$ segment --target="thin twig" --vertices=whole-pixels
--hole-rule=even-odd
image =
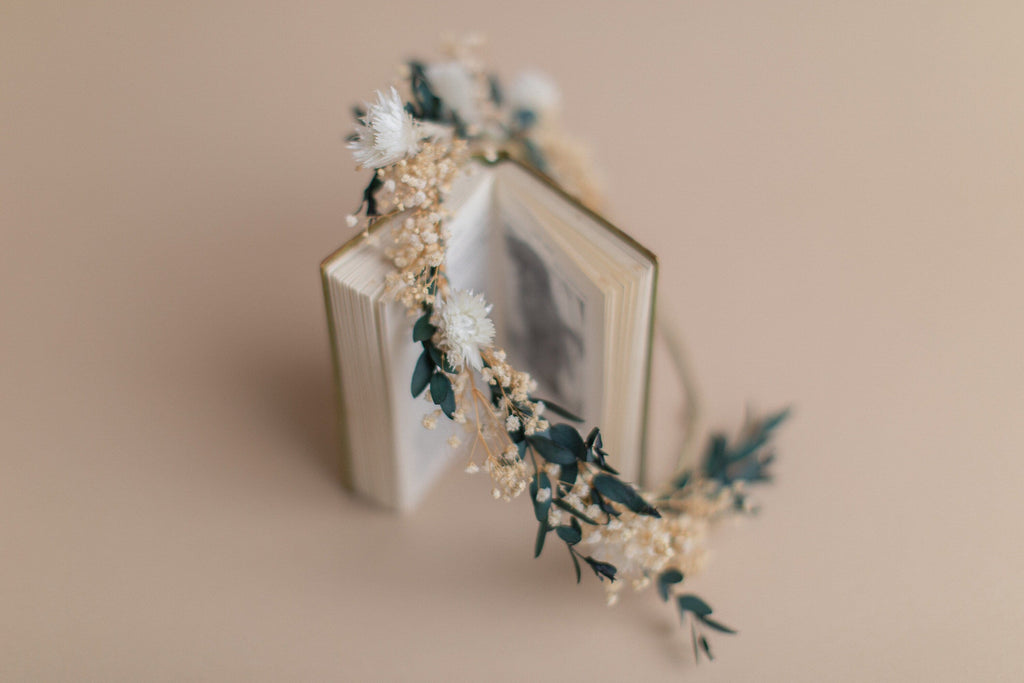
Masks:
[[[673,366],[684,394],[684,404],[682,412],[683,424],[683,436],[676,462],[676,469],[668,480],[669,485],[685,472],[695,460],[699,433],[699,424],[702,412],[698,391],[686,350],[676,325],[663,313],[663,309],[659,308],[656,317],[657,330],[663,338]]]

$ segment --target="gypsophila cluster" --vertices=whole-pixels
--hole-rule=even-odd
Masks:
[[[464,427],[466,439],[452,433],[447,444],[465,454],[467,473],[488,472],[492,497],[509,502],[528,491],[538,528],[534,552],[538,557],[551,533],[565,544],[579,582],[584,564],[607,586],[609,604],[614,603],[623,584],[641,590],[653,584],[664,601],[674,597],[680,616],[689,619],[695,646],[712,655],[702,630],[732,631],[711,617],[712,609],[695,595],[677,593],[683,578],[701,568],[704,558],[703,542],[710,522],[729,512],[753,509],[745,485],[767,479],[772,457],[766,446],[770,434],[786,416],[785,412],[750,423],[735,445],[719,434],[713,438],[704,461],[694,469],[679,472],[662,492],[645,492],[620,479],[604,449],[600,429],[594,428],[584,437],[573,424],[583,420],[553,403],[536,397],[537,381],[508,362],[505,351],[494,346],[495,329],[485,295],[450,287],[445,269],[451,215],[444,204],[453,183],[475,156],[493,160],[500,154],[552,175],[566,191],[593,207],[601,203],[585,153],[559,130],[560,93],[550,78],[533,71],[517,77],[505,97],[495,75],[487,73],[469,45],[456,43],[449,47],[447,60],[426,64],[412,60],[403,69],[405,96],[393,86],[377,93],[376,101],[359,110],[349,146],[359,167],[374,170],[358,211],[345,219],[350,228],[362,227],[367,239],[375,239],[374,224],[386,217],[392,227],[381,249],[394,267],[386,281],[388,291],[415,319],[411,338],[423,347],[411,377],[411,393],[432,406],[422,417],[423,428],[434,431],[443,417]]]
[[[526,464],[519,456],[515,446],[508,446],[497,458],[489,458],[483,468],[489,473],[494,484],[491,495],[496,499],[508,501],[518,496],[526,489],[528,482],[528,473]]]

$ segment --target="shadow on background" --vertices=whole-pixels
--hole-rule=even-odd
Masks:
[[[340,462],[335,423],[332,370],[329,358],[324,350],[318,349],[314,352],[268,359],[254,367],[241,368],[243,392],[261,417],[263,429],[280,433],[283,440],[293,442],[295,452],[304,456],[341,488]]]

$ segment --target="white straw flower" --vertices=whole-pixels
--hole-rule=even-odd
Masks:
[[[356,127],[356,139],[349,142],[348,146],[359,166],[367,168],[379,168],[390,165],[419,152],[419,142],[422,134],[418,124],[406,110],[395,87],[390,87],[387,92],[377,91],[377,103],[366,105],[367,113]]]
[[[459,62],[454,61],[426,65],[425,72],[426,77],[434,91],[448,110],[455,114],[465,124],[469,126],[480,124],[482,116],[480,104],[483,94],[480,90],[480,84],[464,65]]]
[[[447,353],[448,362],[456,368],[468,365],[478,371],[482,369],[481,347],[488,347],[494,340],[495,326],[488,316],[491,308],[486,302],[483,296],[468,290],[453,290],[448,298],[440,302],[437,311],[439,338],[438,346]]]
[[[557,112],[560,106],[561,96],[559,89],[555,82],[544,73],[537,71],[524,71],[515,78],[510,85],[506,95],[509,107],[513,111],[525,110],[532,112],[539,118],[551,115]]]

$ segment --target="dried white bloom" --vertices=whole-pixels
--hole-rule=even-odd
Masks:
[[[507,416],[505,426],[507,431],[513,432],[519,429],[520,425],[519,418],[515,415],[511,414]]]
[[[489,346],[493,341],[495,333],[495,326],[488,316],[491,307],[487,304],[483,296],[468,290],[453,290],[447,299],[440,301],[437,308],[439,337],[438,346],[447,353],[448,361],[457,369],[467,365],[478,371],[482,368],[481,348]]]
[[[507,92],[507,98],[508,104],[512,111],[525,110],[532,112],[539,118],[552,115],[560,109],[561,95],[558,87],[552,79],[542,72],[536,71],[524,71],[513,80]]]
[[[357,226],[359,221],[358,217],[350,214],[346,216],[346,224],[349,228],[353,228]]]
[[[421,131],[417,123],[407,111],[396,89],[392,85],[387,92],[377,91],[377,103],[366,105],[367,113],[356,127],[356,139],[347,144],[357,163],[362,167],[379,168],[393,164],[418,152]]]
[[[482,96],[479,82],[462,63],[455,61],[426,65],[425,74],[436,95],[441,99],[442,103],[466,125],[478,125],[482,118],[480,103]]]
[[[537,492],[536,499],[538,503],[543,503],[547,501],[551,498],[551,489],[547,487],[538,488]]]

